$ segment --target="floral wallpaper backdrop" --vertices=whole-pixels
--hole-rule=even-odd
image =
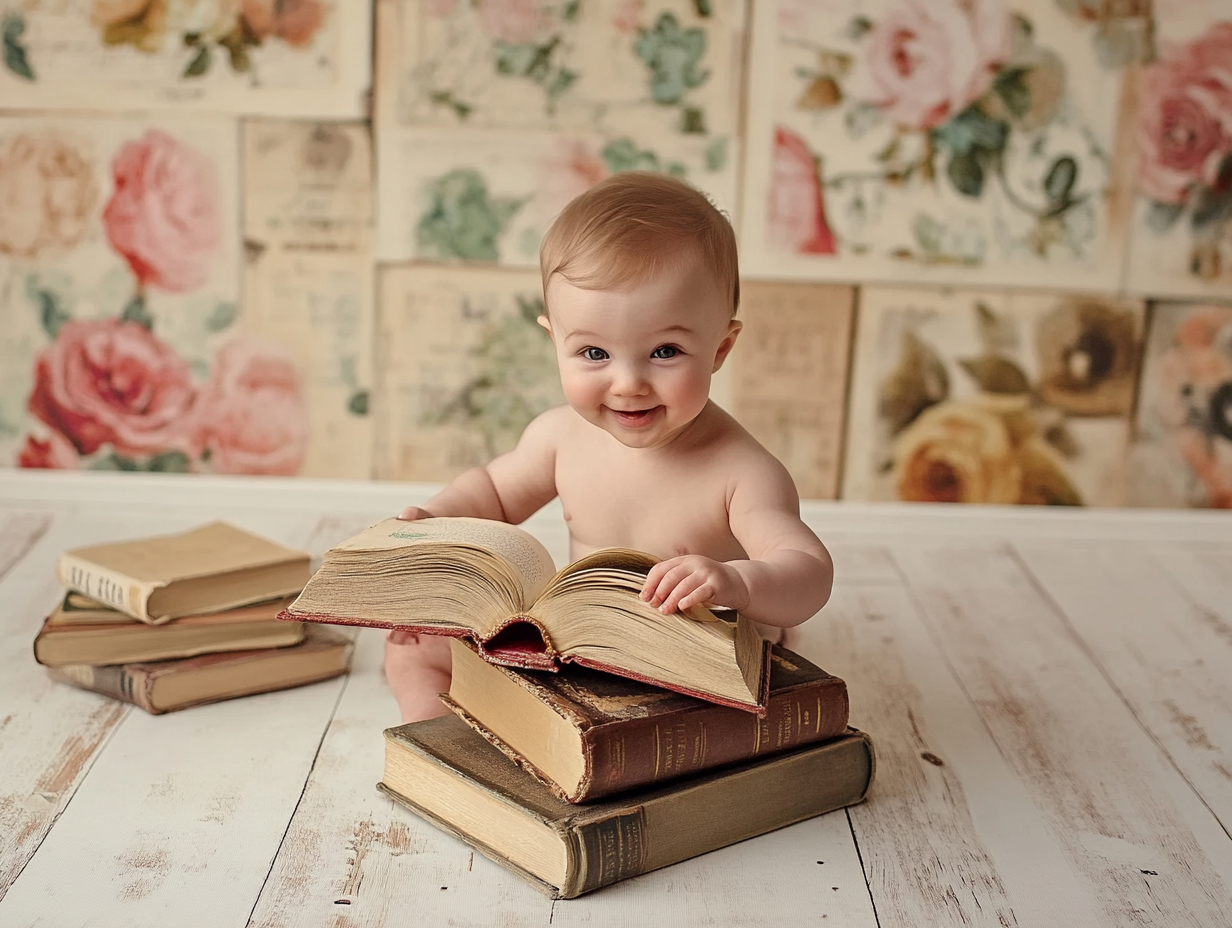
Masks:
[[[736,226],[749,299],[745,352],[718,375],[714,395],[786,457],[801,488],[820,497],[1054,505],[1232,507],[1232,10],[1220,0],[369,0],[0,0],[0,467],[440,480],[509,446],[535,412],[561,400],[550,356],[536,326],[538,241],[563,204],[612,172],[642,168],[681,176],[706,193]]]

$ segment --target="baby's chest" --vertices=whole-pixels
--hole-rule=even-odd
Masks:
[[[558,477],[557,488],[572,539],[586,548],[624,546],[650,552],[663,559],[692,552],[721,560],[744,556],[731,533],[727,514],[725,485],[700,473],[689,474],[677,473],[639,473],[617,467],[601,465]]]

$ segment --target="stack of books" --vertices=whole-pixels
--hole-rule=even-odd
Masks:
[[[870,737],[848,727],[847,685],[788,649],[761,641],[746,620],[694,609],[688,616],[664,616],[637,597],[652,557],[620,548],[596,552],[556,572],[543,545],[517,527],[465,519],[433,519],[407,524],[389,519],[333,549],[284,617],[319,622],[396,627],[452,636],[453,681],[442,699],[455,714],[387,729],[382,792],[557,898],[569,898],[863,800],[872,782],[875,763]]]
[[[34,641],[34,656],[54,678],[134,704],[148,712],[158,714],[225,699],[292,687],[336,676],[348,669],[350,638],[331,630],[277,619],[304,586],[310,574],[309,554],[275,543],[224,522],[215,522],[183,533],[73,549],[60,555],[56,572],[66,590],[62,601],[46,618]]]

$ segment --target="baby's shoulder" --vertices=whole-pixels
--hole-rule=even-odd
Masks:
[[[554,448],[576,441],[580,425],[585,425],[584,421],[569,405],[561,405],[549,409],[536,416],[524,429],[520,444]]]
[[[794,484],[786,468],[778,458],[767,449],[729,414],[723,412],[716,420],[712,449],[714,458],[722,461],[723,468],[733,489],[740,484],[790,486],[794,489]]]

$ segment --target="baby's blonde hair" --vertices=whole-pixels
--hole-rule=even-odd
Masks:
[[[714,276],[734,317],[739,303],[739,278],[736,239],[729,220],[699,191],[680,179],[650,171],[628,171],[614,174],[571,201],[557,217],[540,246],[540,265],[545,297],[550,279],[558,274],[575,287],[594,290],[613,289],[641,284],[666,268],[699,259],[705,269]]]

